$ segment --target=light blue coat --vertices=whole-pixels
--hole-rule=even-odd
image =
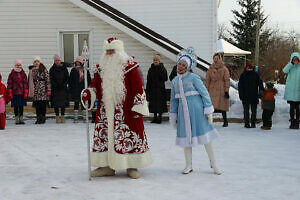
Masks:
[[[217,132],[212,125],[208,123],[207,119],[206,114],[213,113],[214,109],[208,92],[205,86],[198,75],[191,73],[185,73],[187,74],[177,76],[173,79],[172,83],[170,113],[170,119],[177,119],[177,133],[176,144],[183,147],[192,146],[199,144],[206,144],[218,136]]]
[[[300,62],[300,54],[296,52],[291,55],[291,57],[290,62],[283,68],[283,72],[288,74],[286,82],[285,90],[284,99],[288,101],[300,101],[300,64],[292,64],[291,62],[293,58],[293,57],[297,57]]]

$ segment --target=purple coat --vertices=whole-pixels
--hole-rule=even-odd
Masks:
[[[11,89],[13,95],[19,95],[24,94],[24,91],[27,90],[28,90],[28,86],[27,77],[23,69],[19,72],[17,72],[13,69],[9,75],[7,82],[7,88],[8,90]]]

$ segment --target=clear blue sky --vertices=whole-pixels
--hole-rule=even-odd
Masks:
[[[281,30],[286,31],[293,29],[300,34],[300,0],[260,0],[265,14],[269,16],[267,26],[274,26],[278,25]],[[225,23],[230,28],[230,20],[233,20],[233,15],[231,10],[235,9],[240,10],[241,7],[237,4],[237,0],[221,0],[220,6],[218,10],[218,19],[219,23]]]

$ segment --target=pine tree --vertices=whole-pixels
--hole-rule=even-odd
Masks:
[[[240,48],[244,50],[251,51],[252,53],[252,57],[254,57],[255,50],[256,30],[257,20],[257,16],[258,8],[257,10],[258,0],[238,0],[238,4],[242,7],[240,11],[236,10],[232,11],[235,19],[231,22],[232,27],[233,25],[233,31],[231,34],[235,41],[235,45]],[[261,29],[265,23],[267,19],[262,12],[260,15],[260,19]],[[269,35],[269,34],[268,30],[266,33],[260,34],[264,36],[259,40],[261,41],[265,40],[267,35]],[[260,49],[264,49],[263,45]]]

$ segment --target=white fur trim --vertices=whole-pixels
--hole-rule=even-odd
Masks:
[[[113,151],[111,155],[110,162],[108,162],[108,151],[100,153],[96,152],[91,152],[91,165],[94,167],[104,167],[108,166],[113,169],[118,170],[126,169],[131,168],[141,168],[146,167],[152,163],[152,157],[150,151],[148,151],[142,154],[119,154],[114,151]]]
[[[145,101],[143,101],[143,104],[135,105],[133,106],[131,110],[135,112],[139,113],[145,116],[149,116],[149,112],[147,102]]]
[[[103,46],[103,48],[104,50],[113,49],[117,51],[124,51],[124,46],[122,41],[120,40],[114,40],[111,42],[109,44],[107,40],[105,40]]]
[[[205,107],[204,109],[204,113],[205,115],[210,114],[214,112],[214,107],[212,106],[208,106],[210,107]]]
[[[171,127],[175,129],[177,128],[176,124],[176,120],[171,118],[170,117],[169,122]]]
[[[169,117],[170,119],[174,119],[177,120],[177,113],[169,113]]]
[[[192,138],[191,143],[190,140],[186,137],[182,138],[178,137],[176,139],[176,145],[178,145],[182,147],[188,147],[197,145],[202,144],[206,144],[210,142],[214,139],[218,137],[218,133],[216,129],[214,129],[210,131],[204,134],[204,135],[193,137]]]
[[[88,108],[88,110],[91,110],[93,108],[94,104],[94,103],[96,100],[96,94],[94,90],[94,88],[86,88],[90,91],[91,97],[91,103]],[[84,108],[87,109],[85,104],[86,103],[82,101],[82,97],[81,99],[81,102]],[[83,93],[84,89],[83,91],[82,89],[81,96],[83,96]]]

